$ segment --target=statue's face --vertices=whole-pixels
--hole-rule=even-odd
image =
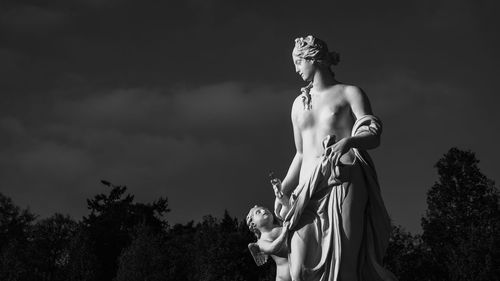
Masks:
[[[295,67],[295,71],[300,75],[303,80],[308,82],[313,80],[314,75],[315,66],[313,62],[313,61],[306,59],[301,58],[296,56],[292,56],[293,62]]]
[[[272,225],[273,221],[273,216],[270,211],[266,208],[262,207],[258,207],[254,209],[252,222],[257,226],[255,227],[260,227],[266,225]]]

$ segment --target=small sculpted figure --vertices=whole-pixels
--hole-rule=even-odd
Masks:
[[[248,247],[257,265],[260,266],[267,262],[268,255],[271,255],[276,264],[276,281],[291,281],[288,259],[287,236],[287,228],[288,224],[281,225],[279,221],[267,208],[255,205],[249,212],[246,219],[247,224],[250,230],[254,233],[258,240],[254,243],[250,243]]]

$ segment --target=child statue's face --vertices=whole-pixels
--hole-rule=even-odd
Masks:
[[[255,225],[257,228],[268,225],[272,225],[274,219],[272,214],[267,208],[261,207],[255,207],[253,211],[253,216],[252,221]]]

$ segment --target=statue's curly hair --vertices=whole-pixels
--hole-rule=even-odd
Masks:
[[[320,39],[315,37],[311,35],[304,37],[300,37],[295,39],[295,46],[293,50],[292,54],[297,57],[310,60],[313,60],[328,67],[332,65],[337,65],[340,60],[340,56],[337,52],[333,51],[329,51],[326,43]]]

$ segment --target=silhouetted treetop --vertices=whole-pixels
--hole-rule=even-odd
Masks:
[[[438,171],[439,179],[428,192],[427,196],[428,209],[425,216],[422,220],[422,225],[424,232],[422,238],[431,252],[433,263],[442,265],[435,274],[436,280],[495,280],[498,276],[499,261],[498,254],[500,246],[498,236],[500,229],[500,216],[498,200],[498,191],[491,180],[482,174],[478,166],[479,161],[472,152],[452,148],[436,164]]]

